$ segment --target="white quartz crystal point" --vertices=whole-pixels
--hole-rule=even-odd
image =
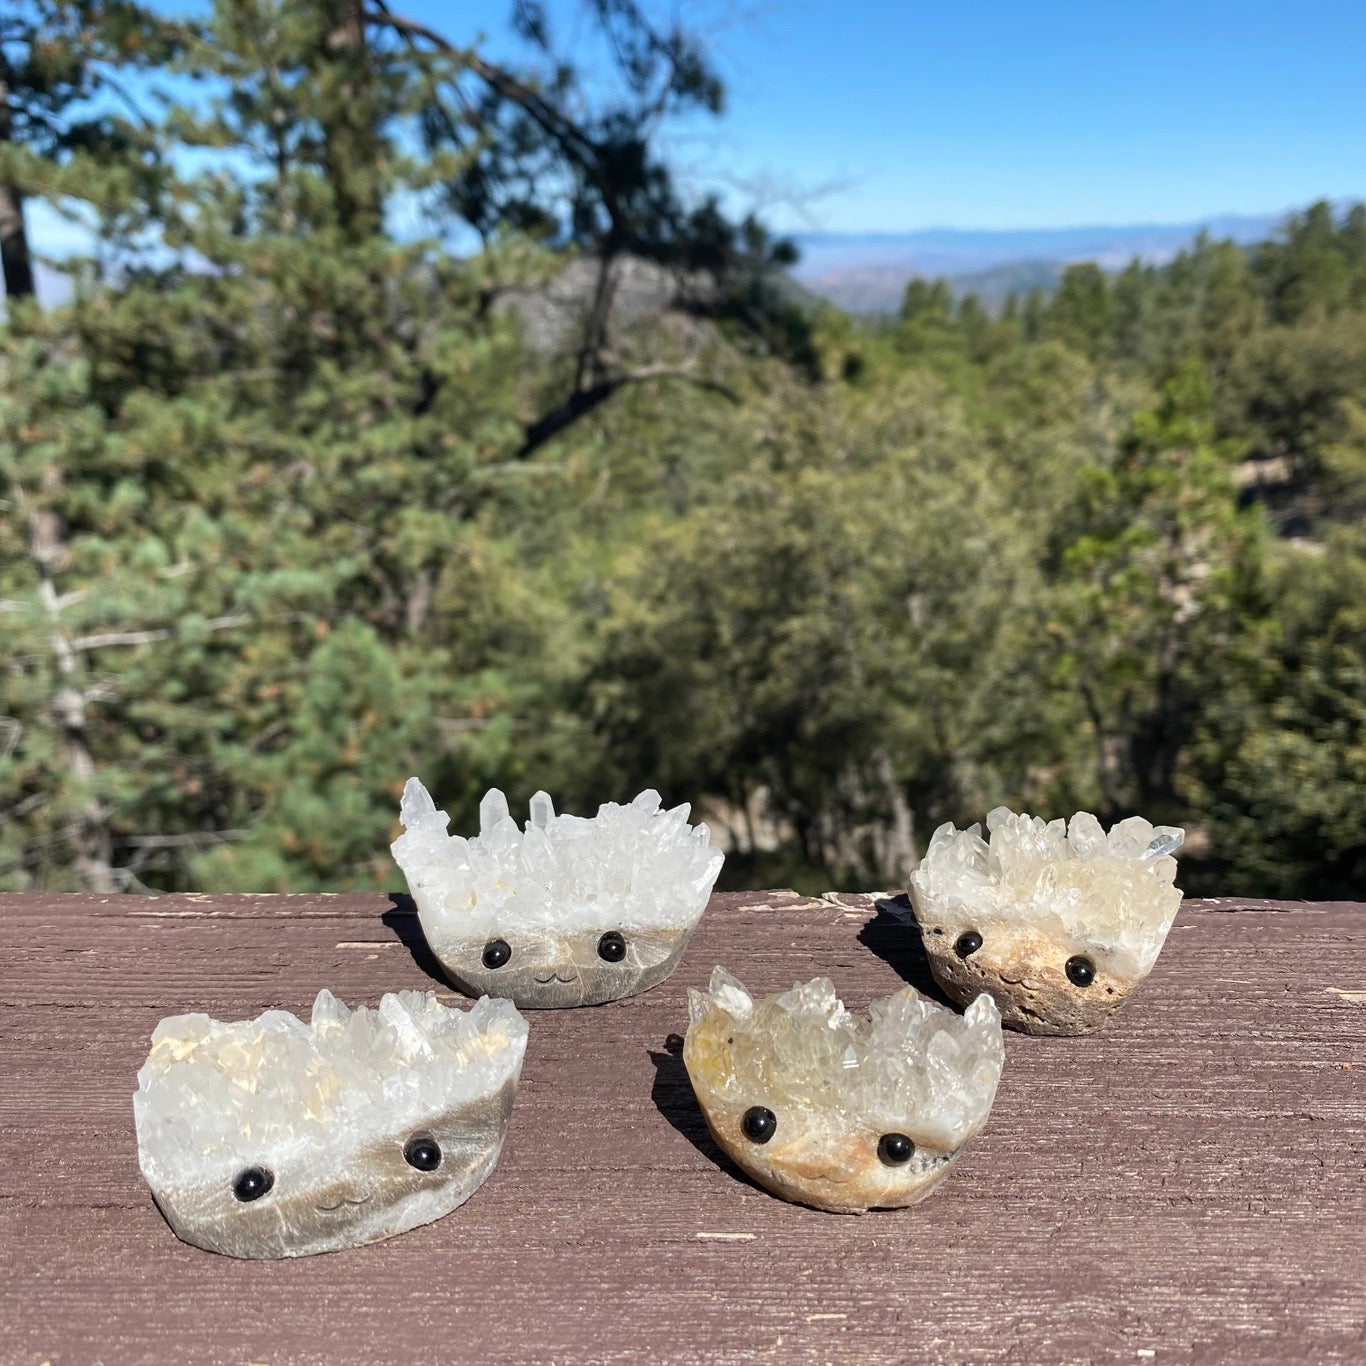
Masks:
[[[986,839],[977,825],[961,831],[949,823],[934,831],[926,856],[911,878],[910,895],[932,971],[940,986],[961,1005],[985,991],[998,1003],[1005,1025],[1033,1034],[1072,1035],[1098,1030],[1152,968],[1183,898],[1174,881],[1178,865],[1172,855],[1184,839],[1184,830],[1130,817],[1106,832],[1093,814],[1078,811],[1069,821],[1046,821],[1000,807],[988,814]]]
[[[718,966],[706,992],[690,992],[690,1023],[684,1044],[684,1063],[713,1137],[752,1179],[782,1198],[837,1212],[860,1213],[875,1207],[907,1207],[928,1197],[987,1119],[1001,1073],[1004,1054],[1000,1016],[990,996],[982,995],[962,1016],[927,999],[910,986],[871,1005],[866,1019],[847,1012],[829,979],[819,978],[756,1002],[740,982]]]
[[[380,1240],[441,1217],[468,1199],[491,1172],[503,1144],[527,1041],[527,1024],[509,1001],[484,998],[467,1010],[440,1005],[433,995],[407,991],[383,996],[378,1009],[349,1009],[325,989],[317,997],[309,1024],[280,1009],[228,1024],[198,1013],[163,1019],[153,1033],[151,1051],[138,1076],[134,1112],[141,1169],[164,1215],[179,1238],[202,1248],[242,1258],[280,1258],[330,1251]]]
[[[524,830],[511,818],[505,796],[494,788],[480,803],[480,834],[467,839],[448,833],[449,819],[414,776],[405,787],[400,818],[406,830],[391,848],[406,878],[428,943],[454,982],[468,994],[504,996],[525,1007],[562,1007],[596,1004],[645,991],[671,975],[705,907],[723,862],[723,854],[711,846],[706,825],[689,826],[687,804],[663,811],[659,793],[648,789],[627,805],[604,803],[592,819],[556,813],[549,793],[535,793]]]

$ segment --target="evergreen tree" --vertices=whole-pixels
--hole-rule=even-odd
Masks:
[[[865,325],[783,292],[784,244],[681,191],[660,149],[661,120],[719,110],[722,95],[696,37],[623,0],[588,0],[587,13],[618,65],[615,88],[566,62],[543,8],[517,6],[526,61],[503,66],[374,0],[221,0],[194,26],[96,0],[26,0],[1,16],[0,191],[11,292],[0,352],[0,878],[5,888],[298,888],[384,885],[401,781],[419,769],[465,828],[485,787],[551,788],[580,810],[651,784],[700,804],[734,836],[731,880],[896,885],[939,820],[973,821],[992,805],[1174,819],[1193,830],[1184,885],[1253,893],[1352,894],[1366,873],[1361,820],[1366,484],[1366,210],[1312,206],[1257,249],[1201,238],[1166,265],[1071,266],[1055,294],[1013,299],[999,321],[943,281],[911,281],[899,317]],[[28,300],[18,195],[90,206],[106,264],[70,262],[73,301],[45,313]],[[158,122],[132,116],[119,91],[125,69],[170,71],[200,92]],[[518,309],[557,290],[580,304],[573,329],[547,347]],[[645,280],[665,301],[628,326],[618,293]],[[466,260],[448,250],[463,226],[484,244]]]
[[[1109,282],[1104,272],[1097,265],[1088,262],[1068,266],[1048,310],[1048,329],[1051,334],[1088,357],[1096,358],[1108,343],[1113,320],[1112,302]]]
[[[1366,777],[1366,467],[1366,407],[1353,400],[1343,413],[1342,436],[1322,451],[1326,495],[1334,511],[1319,543],[1281,543],[1269,564],[1268,599],[1277,605],[1255,641],[1255,664],[1202,736],[1198,787],[1189,794],[1209,815],[1213,854],[1211,883],[1245,895],[1359,898],[1366,890],[1366,823],[1357,798]]]
[[[9,711],[25,732],[11,752],[5,797],[37,802],[63,821],[60,841],[31,821],[12,854],[18,884],[187,885],[203,852],[216,885],[291,886],[378,876],[404,757],[442,755],[441,718],[458,723],[473,688],[445,629],[433,640],[432,623],[470,596],[460,572],[471,520],[497,463],[516,449],[513,340],[481,311],[481,270],[439,259],[427,244],[397,245],[384,238],[374,207],[430,181],[434,168],[403,157],[398,125],[423,96],[417,71],[396,61],[358,60],[328,4],[270,9],[238,0],[219,6],[189,60],[231,82],[202,123],[182,115],[176,134],[230,152],[253,169],[230,179],[211,169],[183,187],[164,238],[194,263],[131,274],[116,290],[83,287],[71,309],[14,326],[10,337],[17,392],[27,397],[6,426],[5,494],[28,512],[30,553],[16,564],[9,607],[35,641],[16,656],[19,693]],[[62,717],[64,750],[45,754],[43,712]]]
[[[1208,379],[1198,362],[1188,363],[1166,384],[1159,408],[1138,415],[1112,462],[1084,470],[1081,497],[1060,523],[1053,560],[1054,617],[1049,629],[1057,650],[1055,681],[1079,700],[1094,761],[1094,790],[1103,813],[1111,819],[1140,810],[1158,818],[1179,809],[1186,760],[1207,700],[1218,698],[1246,627],[1240,617],[1258,602],[1261,546],[1259,511],[1240,511],[1231,471],[1236,452],[1213,440]]]
[[[364,21],[377,35],[398,34],[428,66],[430,99],[421,126],[429,147],[466,152],[445,188],[444,203],[488,241],[506,228],[531,234],[563,252],[574,252],[591,267],[563,379],[547,395],[546,411],[526,426],[522,455],[531,453],[623,389],[641,382],[691,380],[714,392],[717,386],[687,349],[668,363],[627,361],[612,316],[628,270],[644,261],[672,279],[670,306],[678,313],[722,323],[731,342],[764,353],[782,354],[814,376],[817,368],[806,316],[790,299],[776,275],[797,258],[791,242],[773,238],[753,216],[733,222],[713,194],[693,202],[681,194],[673,172],[659,150],[660,131],[669,121],[698,113],[720,114],[724,89],[696,36],[679,22],[659,28],[635,0],[585,0],[584,7],[614,59],[616,93],[595,97],[578,65],[557,47],[549,17],[541,0],[518,0],[513,24],[533,54],[527,71],[514,71],[457,48],[437,30],[396,13],[384,0],[363,8]]]
[[[37,196],[59,201],[82,201],[102,214],[106,231],[135,232],[144,223],[161,185],[156,139],[144,115],[128,97],[119,79],[126,69],[147,69],[169,61],[184,40],[186,29],[129,0],[19,0],[0,13],[0,252],[6,296],[12,301],[34,294],[34,272],[24,213],[25,198]]]

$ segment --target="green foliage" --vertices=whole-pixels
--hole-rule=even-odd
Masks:
[[[385,158],[365,184],[348,105],[340,148],[326,138],[339,103],[334,71],[310,66],[318,34],[295,10],[276,31],[252,29],[248,12],[219,10],[211,59],[230,76],[242,59],[236,40],[289,76],[292,107],[318,131],[257,180],[203,176],[168,236],[194,253],[195,265],[131,274],[117,290],[86,283],[68,310],[16,316],[9,333],[0,468],[9,508],[3,590],[13,635],[6,710],[22,727],[0,779],[1,802],[31,812],[7,848],[9,884],[304,886],[383,880],[400,767],[456,752],[471,707],[487,712],[496,630],[476,640],[460,631],[484,591],[469,540],[472,513],[496,494],[497,468],[518,445],[516,341],[483,307],[481,270],[454,263],[422,243],[400,246],[375,233],[365,214],[400,182]],[[242,83],[230,95],[233,144],[247,152],[272,125],[270,102]],[[395,76],[376,85],[375,137],[404,112],[411,86]],[[221,107],[200,126],[182,118],[180,134],[212,142],[230,123]]]
[[[1236,449],[1214,443],[1207,377],[1200,363],[1192,360],[1166,383],[1157,410],[1137,414],[1111,460],[1082,469],[1078,500],[1062,514],[1052,563],[1053,599],[1050,633],[1057,648],[1055,682],[1079,698],[1085,718],[1083,733],[1094,748],[1096,779],[1092,799],[1111,820],[1127,810],[1151,811],[1153,820],[1182,809],[1182,763],[1203,710],[1218,694],[1232,668],[1243,633],[1239,613],[1256,596],[1261,566],[1261,510],[1240,511],[1231,472]]]
[[[1206,779],[1196,794],[1208,806],[1216,875],[1230,890],[1248,894],[1323,897],[1357,894],[1366,883],[1366,822],[1357,799],[1366,780],[1366,488],[1366,412],[1358,401],[1347,401],[1342,416],[1343,439],[1322,448],[1323,496],[1332,513],[1320,522],[1322,540],[1283,547],[1271,562],[1267,592],[1277,606],[1236,710],[1230,708],[1203,744]]]
[[[1013,298],[1001,314],[939,282],[912,281],[897,320],[867,326],[802,307],[777,275],[786,246],[681,192],[652,141],[657,113],[718,110],[722,91],[686,30],[655,30],[634,3],[589,3],[620,62],[618,93],[595,107],[536,4],[517,8],[534,63],[509,72],[384,8],[343,0],[219,0],[200,25],[170,25],[125,5],[34,0],[20,15],[52,19],[55,47],[0,28],[14,81],[0,190],[96,204],[105,243],[151,247],[105,279],[93,262],[74,267],[75,297],[61,309],[12,306],[0,345],[0,887],[298,889],[392,885],[388,848],[403,779],[420,771],[463,828],[492,783],[519,800],[542,785],[579,810],[651,785],[698,804],[730,841],[729,880],[891,886],[903,879],[938,821],[973,821],[998,802],[1046,812],[1141,813],[1193,829],[1185,885],[1261,894],[1360,894],[1366,881],[1366,612],[1366,211],[1313,206],[1253,252],[1203,238],[1165,266],[1069,267],[1054,293]],[[200,81],[203,98],[155,123],[118,122],[99,101],[128,62]],[[577,264],[591,289],[559,343],[518,335],[506,298],[534,298]],[[645,262],[687,298],[624,328],[613,309],[623,261]],[[442,238],[462,223],[483,240],[477,255],[454,258]],[[430,239],[392,231],[398,211],[430,215]]]
[[[16,0],[0,16],[0,190],[7,216],[20,213],[25,196],[43,196],[66,208],[76,203],[97,214],[106,237],[128,243],[160,209],[169,182],[156,131],[127,93],[123,82],[127,73],[152,71],[173,61],[184,45],[187,27],[128,0]],[[22,234],[6,224],[3,244],[6,291],[12,300],[33,293],[31,266]]]
[[[1362,641],[1360,630],[1361,516],[1366,510],[1366,308],[1360,286],[1365,211],[1358,205],[1336,220],[1327,205],[1314,206],[1253,252],[1203,238],[1163,268],[1134,264],[1110,280],[1093,267],[1071,267],[1056,294],[1007,309],[986,360],[968,363],[982,324],[925,310],[934,286],[918,284],[916,318],[934,317],[934,344],[917,346],[913,362],[936,371],[963,396],[987,440],[1026,474],[1013,501],[1034,511],[1050,672],[1035,700],[1061,739],[1040,778],[1050,810],[1085,803],[1113,817],[1135,810],[1194,829],[1188,884],[1258,894],[1360,893],[1366,869],[1354,795],[1360,784]],[[892,353],[866,347],[861,352],[861,390]],[[905,352],[904,337],[892,332],[886,340]]]
[[[1310,317],[1360,310],[1366,303],[1366,205],[1354,205],[1337,224],[1330,205],[1319,201],[1302,214],[1292,215],[1280,237],[1259,245],[1253,256],[1253,268],[1271,320],[1276,323],[1295,323]]]
[[[1219,884],[1244,895],[1315,897],[1358,896],[1366,885],[1366,822],[1359,799],[1366,777],[1366,551],[1360,533],[1332,532],[1321,554],[1287,556],[1271,580],[1271,590],[1282,605],[1276,638],[1267,648],[1251,714],[1238,718],[1232,744],[1226,739],[1202,795],[1208,803],[1210,837]]]
[[[1109,281],[1104,272],[1094,263],[1080,263],[1066,269],[1049,307],[1047,332],[1080,353],[1095,358],[1109,339],[1113,321],[1113,306]]]

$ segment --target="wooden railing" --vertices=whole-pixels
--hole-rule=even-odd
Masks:
[[[275,1005],[304,1012],[322,985],[353,1005],[399,987],[448,991],[404,899],[379,896],[0,897],[0,1362],[8,1363],[619,1362],[1022,1362],[1290,1363],[1366,1361],[1366,907],[1217,900],[1186,904],[1151,977],[1101,1035],[1074,1040],[1007,1036],[1006,1068],[989,1125],[939,1192],[917,1209],[849,1218],[782,1203],[744,1181],[710,1141],[678,1055],[687,995],[720,962],[761,993],[827,974],[853,1008],[908,981],[931,988],[916,935],[861,896],[815,899],[777,891],[716,896],[675,977],[647,995],[595,1009],[531,1013],[530,1046],[505,1153],[486,1185],[449,1217],[382,1244],[290,1262],[235,1262],[177,1242],[138,1173],[130,1094],[158,1018],[192,1009],[235,1020]]]

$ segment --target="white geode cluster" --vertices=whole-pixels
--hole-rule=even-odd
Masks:
[[[615,928],[626,930],[679,929],[691,926],[701,916],[724,858],[710,843],[706,825],[690,826],[688,804],[662,811],[659,793],[648,789],[628,804],[604,803],[592,819],[556,814],[550,796],[542,791],[531,797],[529,821],[523,830],[511,817],[504,793],[490,789],[480,804],[480,834],[469,839],[447,834],[450,817],[436,806],[424,785],[414,776],[405,785],[400,817],[406,832],[391,847],[420,911],[454,926],[471,939],[542,928],[567,933]]]
[[[974,931],[982,935],[1001,923],[1029,923],[1063,940],[1084,941],[1107,953],[1116,968],[1135,978],[1147,974],[1155,961],[1181,903],[1183,893],[1173,885],[1178,865],[1172,855],[1184,840],[1184,830],[1133,817],[1119,822],[1107,833],[1094,815],[1084,812],[1049,822],[999,806],[987,815],[987,839],[976,824],[962,831],[947,823],[934,832],[923,862],[911,877],[910,894],[922,925],[926,916],[956,932]]]
[[[310,1024],[281,1009],[245,1021],[221,1022],[201,1013],[164,1018],[153,1033],[151,1051],[139,1074],[134,1106],[142,1168],[152,1187],[192,1185],[210,1169],[230,1174],[267,1156],[275,1164],[322,1147],[337,1164],[380,1136],[420,1126],[434,1115],[495,1095],[507,1082],[517,1082],[526,1046],[527,1024],[510,1001],[483,998],[468,1011],[439,1004],[433,994],[408,991],[384,995],[377,1009],[349,1009],[326,989],[315,1000]]]
[[[962,1016],[933,1002],[910,987],[870,1004],[867,1019],[847,1011],[828,978],[818,978],[756,1003],[737,978],[717,966],[706,993],[690,991],[690,1017],[695,1027],[716,1007],[731,1018],[726,1031],[731,1075],[711,1080],[737,1096],[790,1105],[817,1116],[857,1114],[874,1127],[898,1132],[913,1121],[917,1140],[956,1150],[977,1132],[988,1116],[1001,1074],[1004,1052],[1000,1015],[990,995],[980,995]]]

